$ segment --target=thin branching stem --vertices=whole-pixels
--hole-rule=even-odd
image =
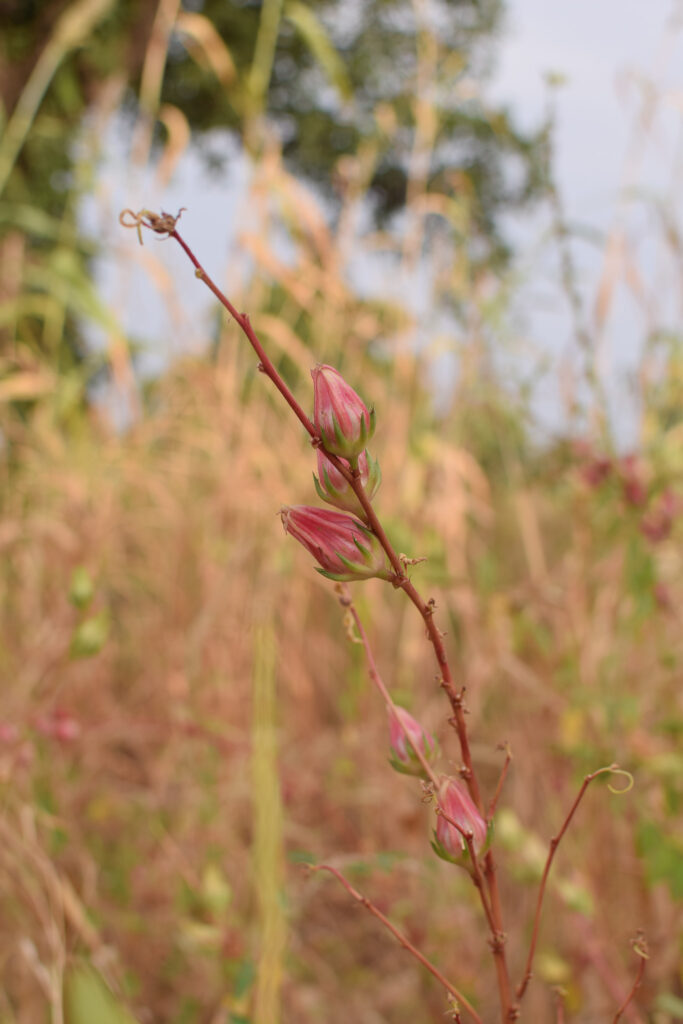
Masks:
[[[487,819],[489,821],[493,818],[507,775],[510,764],[512,760],[512,753],[507,743],[503,745],[506,755],[505,759],[493,797],[490,802],[488,810]]]
[[[438,806],[436,813],[440,816],[459,832],[467,848],[470,860],[472,879],[479,893],[486,918],[493,937],[496,933],[496,926],[486,893],[484,878],[479,864],[474,846],[472,830],[465,828]]]
[[[388,709],[395,711],[396,706],[380,674],[366,633],[359,615],[350,597],[348,588],[344,585],[340,599],[343,607],[347,608],[352,617],[367,659],[368,671],[371,680],[377,688],[384,700]],[[413,750],[425,775],[430,781],[436,792],[439,785],[438,779],[419,746],[413,739],[400,716],[396,715],[396,720],[406,740]]]
[[[638,969],[632,986],[628,994],[614,1016],[612,1024],[617,1024],[628,1007],[633,1000],[641,984],[643,979],[647,961],[649,958],[649,953],[644,934],[640,931],[633,941],[633,948],[639,959]]]
[[[454,999],[466,1009],[476,1024],[483,1024],[482,1019],[466,997],[450,982],[444,976],[391,922],[370,900],[355,889],[339,870],[330,865],[322,864],[311,868],[315,871],[326,871],[332,874],[355,900],[363,906],[384,925],[403,947],[431,973]]]
[[[521,1000],[532,977],[532,969],[539,932],[541,912],[550,870],[558,847],[567,830],[578,807],[590,783],[598,776],[609,773],[626,774],[617,765],[613,764],[594,771],[585,777],[577,795],[557,835],[551,838],[548,854],[540,884],[529,951],[526,963],[524,975],[516,991],[517,998]]]
[[[267,354],[251,325],[248,315],[239,312],[206,271],[176,228],[178,218],[165,214],[158,215],[146,210],[136,214],[128,210],[121,215],[120,221],[125,226],[139,228],[143,226],[157,233],[174,239],[181,247],[195,268],[195,275],[205,284],[240,327],[257,355],[260,369],[273,383],[311,437],[315,446],[321,448],[329,460],[351,485],[361,504],[368,525],[380,542],[388,558],[395,575],[393,585],[403,589],[422,616],[439,665],[442,686],[449,697],[454,714],[452,721],[458,734],[464,766],[463,774],[476,806],[483,813],[480,791],[474,771],[467,734],[463,705],[463,696],[454,686],[441,634],[434,621],[433,604],[424,601],[407,576],[402,562],[386,534],[363,487],[358,468],[354,472],[340,459],[326,451],[314,425],[283,380]]]
[[[259,359],[259,368],[273,383],[311,437],[314,446],[321,448],[326,456],[352,487],[362,507],[367,524],[381,543],[393,570],[392,584],[405,592],[422,617],[439,666],[441,685],[448,697],[453,713],[449,720],[457,732],[463,764],[461,771],[475,805],[483,816],[484,810],[481,793],[474,768],[468,738],[463,701],[464,691],[456,689],[449,666],[441,632],[434,621],[434,602],[425,602],[406,574],[405,567],[386,534],[363,487],[358,468],[352,469],[343,461],[326,450],[314,426],[276,369],[254,331],[247,315],[239,312],[207,273],[189,246],[177,231],[178,216],[144,210],[137,213],[126,209],[119,218],[123,226],[137,229],[141,240],[141,226],[172,239],[179,244],[195,268],[195,276],[205,284],[242,330]],[[502,915],[493,859],[490,850],[486,857],[486,877],[499,942],[494,950],[498,977],[503,1022],[516,1019],[516,1011],[513,1005],[504,947]]]

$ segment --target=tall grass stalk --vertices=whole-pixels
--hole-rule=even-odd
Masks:
[[[284,904],[283,857],[284,853],[283,820],[277,747],[277,712],[275,636],[271,619],[267,619],[255,626],[253,644],[251,747],[252,751],[252,803],[253,825],[252,876],[258,904],[258,943],[259,949],[252,1024],[278,1024],[281,1019],[280,993],[284,972],[283,960],[286,948],[287,926]]]

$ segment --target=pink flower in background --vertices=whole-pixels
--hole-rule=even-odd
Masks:
[[[592,488],[597,488],[604,482],[611,473],[613,468],[613,464],[611,459],[607,457],[595,456],[581,466],[580,471],[582,478],[587,485]]]
[[[437,751],[437,743],[433,735],[423,728],[417,720],[405,709],[399,706],[388,707],[390,735],[390,743],[392,752],[391,765],[398,771],[402,773],[420,776],[425,776],[425,771],[413,747],[406,737],[406,732],[427,762],[433,761]]]
[[[360,397],[346,382],[339,372],[331,366],[320,364],[311,371],[314,385],[314,425],[322,440],[325,448],[331,453],[350,460],[357,458],[365,449],[367,442],[374,432],[375,422],[374,410],[370,412]]]
[[[81,736],[81,725],[69,712],[61,708],[56,708],[50,714],[40,717],[35,724],[36,730],[46,736],[63,743],[72,743]]]
[[[319,572],[331,579],[348,582],[376,577],[390,578],[383,549],[375,535],[352,516],[332,510],[306,506],[282,507],[280,514],[284,529],[303,545],[320,564]]]
[[[622,492],[627,503],[635,507],[642,506],[647,501],[648,491],[645,475],[645,469],[637,456],[630,454],[621,458],[618,467],[622,488]]]
[[[640,524],[640,529],[644,536],[653,543],[657,543],[666,539],[670,534],[675,520],[681,509],[680,499],[668,488],[661,495],[657,504],[644,515]]]
[[[19,739],[19,730],[15,725],[5,722],[0,722],[0,743],[5,744],[13,744]]]
[[[314,476],[315,487],[319,497],[330,504],[364,518],[363,509],[351,486],[340,472],[327,458],[321,449],[317,450],[318,477]],[[358,458],[358,469],[360,473],[360,480],[370,502],[378,489],[382,478],[378,462],[373,460],[365,450]],[[344,465],[349,465],[347,460],[343,459]]]
[[[472,841],[475,853],[479,853],[485,845],[487,838],[487,825],[463,784],[451,777],[442,777],[437,796],[439,808],[465,831],[472,834]],[[443,852],[450,857],[459,858],[467,848],[464,835],[441,814],[437,815],[436,836],[437,843]]]

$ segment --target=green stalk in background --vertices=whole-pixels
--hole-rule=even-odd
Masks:
[[[278,1024],[280,1017],[280,998],[287,927],[283,903],[283,821],[277,759],[276,718],[275,643],[272,624],[269,620],[256,627],[254,637],[254,656],[252,680],[252,757],[253,805],[253,872],[258,900],[260,944],[252,1024]]]

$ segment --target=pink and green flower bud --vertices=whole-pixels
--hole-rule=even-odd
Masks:
[[[433,735],[423,728],[407,710],[398,706],[388,707],[391,752],[390,764],[398,772],[425,778],[429,778],[416,752],[416,746],[424,761],[429,764],[434,761],[438,751],[438,745]]]
[[[317,457],[319,478],[314,475],[314,482],[319,498],[343,510],[353,513],[363,519],[367,518],[361,505],[351,486],[341,473],[327,458],[321,449],[317,449]],[[381,480],[381,472],[378,462],[373,460],[365,450],[358,458],[358,467],[361,482],[370,502],[378,490]],[[349,466],[348,460],[344,459],[345,466]]]
[[[368,579],[374,577],[391,578],[383,548],[376,536],[354,517],[337,511],[306,506],[283,507],[280,512],[284,529],[303,545],[319,563],[318,572],[330,579],[345,582]]]
[[[481,815],[463,784],[451,777],[442,777],[437,795],[439,810],[444,813],[438,813],[434,841],[432,845],[436,853],[443,859],[459,864],[466,864],[468,859],[468,848],[463,833],[470,835],[474,851],[477,856],[485,850],[489,837],[487,823]],[[450,822],[458,824],[459,828]]]
[[[314,386],[314,425],[327,451],[350,461],[357,459],[364,450],[375,429],[375,410],[369,411],[358,394],[349,386],[339,372],[331,366],[322,364],[311,370]]]

